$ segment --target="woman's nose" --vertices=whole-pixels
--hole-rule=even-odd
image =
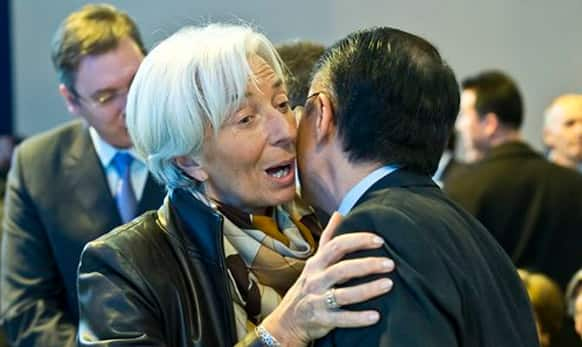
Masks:
[[[276,110],[268,117],[269,120],[268,129],[270,136],[271,144],[275,145],[284,146],[290,144],[294,144],[296,136],[296,123],[295,114],[291,112],[282,113]]]

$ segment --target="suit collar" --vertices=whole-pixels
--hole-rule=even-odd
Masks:
[[[379,168],[373,171],[354,185],[345,195],[342,200],[339,206],[338,211],[341,215],[347,215],[360,198],[364,195],[367,190],[384,177],[390,174],[399,168],[397,165],[387,165]]]
[[[428,188],[440,189],[432,179],[427,175],[417,173],[404,168],[397,170],[379,180],[367,190],[365,194],[361,197],[355,205],[356,206],[371,198],[376,191],[392,188],[412,188],[414,187],[419,188],[423,187]]]
[[[93,127],[89,127],[89,132],[91,141],[97,155],[101,163],[104,168],[109,166],[115,155],[119,152],[126,152],[131,154],[134,159],[140,163],[145,166],[144,162],[141,158],[135,151],[134,147],[127,149],[120,149],[113,146],[105,141],[98,133]]]
[[[512,141],[505,143],[501,144],[492,148],[489,153],[481,162],[494,161],[494,160],[511,158],[513,157],[536,156],[540,156],[540,154],[534,151],[529,145],[522,141]]]
[[[86,211],[86,215],[95,221],[96,225],[106,224],[106,231],[122,223],[116,204],[109,187],[105,173],[94,147],[87,127],[83,123],[79,122],[74,128],[71,142],[68,148],[63,149],[65,182],[68,186],[67,193],[76,194],[76,201],[79,201],[80,207]],[[142,196],[138,204],[138,214],[158,208],[161,204],[165,191],[152,177],[149,172]]]

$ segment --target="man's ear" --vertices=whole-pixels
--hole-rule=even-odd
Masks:
[[[204,182],[208,179],[208,175],[200,163],[196,160],[189,156],[179,156],[174,159],[176,165],[187,174],[191,177],[195,179],[200,182]]]
[[[77,98],[73,92],[63,84],[59,84],[59,92],[63,98],[68,111],[70,113],[75,116],[79,116],[79,106]]]
[[[484,132],[487,137],[490,138],[496,133],[500,125],[499,119],[497,115],[494,113],[490,112],[485,115],[486,116],[482,118],[481,122],[484,127]]]
[[[327,94],[320,93],[314,102],[316,102],[317,111],[316,116],[317,116],[316,123],[316,137],[318,142],[322,141],[326,138],[333,136],[336,130],[335,121],[335,117],[334,110],[332,106],[332,102]]]

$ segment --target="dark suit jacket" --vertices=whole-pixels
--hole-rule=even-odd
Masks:
[[[8,338],[14,346],[75,346],[78,318],[78,309],[76,283],[76,274],[81,252],[85,244],[121,224],[121,220],[87,128],[77,121],[29,139],[20,145],[15,154],[7,185],[5,218],[3,225],[1,287],[0,307],[2,323],[7,332]],[[149,176],[138,208],[140,212],[160,207],[164,194],[160,186]]]
[[[582,265],[582,175],[573,170],[561,167],[550,163],[524,143],[514,142],[496,146],[486,158],[466,169],[445,182],[445,191],[449,196],[477,218],[493,235],[510,256],[517,266],[544,273],[555,279],[564,289],[568,280]]]
[[[355,230],[374,231],[384,238],[386,246],[377,250],[357,253],[355,257],[374,256],[389,256],[397,263],[395,273],[386,275],[394,281],[394,288],[384,296],[347,308],[379,310],[381,317],[380,322],[370,327],[355,329],[337,329],[318,342],[316,346],[361,346],[446,347],[463,346],[467,347],[538,346],[534,320],[525,291],[510,260],[495,241],[477,220],[446,198],[430,178],[401,169],[380,180],[363,196],[341,224],[336,234],[344,234]],[[363,280],[352,281],[347,284],[361,283],[377,277],[370,277]]]

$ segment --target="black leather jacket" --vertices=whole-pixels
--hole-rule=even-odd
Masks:
[[[237,344],[233,305],[227,279],[224,257],[221,215],[203,204],[186,191],[175,190],[158,212],[150,212],[88,244],[83,251],[79,268],[78,290],[80,310],[79,341],[80,346],[166,346],[170,347],[215,346],[262,346],[255,334],[251,333]]]

